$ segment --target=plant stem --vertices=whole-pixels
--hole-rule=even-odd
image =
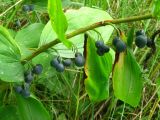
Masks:
[[[85,33],[85,32],[99,27],[108,25],[112,24],[116,24],[125,23],[137,21],[142,20],[154,18],[152,14],[145,14],[147,15],[136,16],[125,18],[110,20],[101,21],[85,27],[83,27],[70,33],[66,35],[67,40],[68,39],[80,34]],[[41,53],[45,51],[51,47],[61,42],[57,39],[54,40],[44,45],[39,48],[29,56],[21,60],[22,64],[24,64],[28,61],[35,57]]]

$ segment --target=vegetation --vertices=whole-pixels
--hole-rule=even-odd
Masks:
[[[160,30],[159,26],[160,12],[160,0],[47,0],[0,0],[0,120],[153,120],[160,120],[160,108],[159,104],[160,98],[160,44],[159,39]]]

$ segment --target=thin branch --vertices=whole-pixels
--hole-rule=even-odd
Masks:
[[[148,19],[154,18],[152,14],[145,14],[147,15],[136,16],[125,18],[110,20],[101,21],[85,27],[83,27],[70,33],[66,35],[66,38],[69,39],[80,34],[85,33],[85,32],[99,27],[108,25],[112,24],[116,24],[125,23],[138,21]],[[57,39],[54,40],[44,45],[39,48],[29,56],[21,60],[21,63],[24,64],[28,61],[29,61],[33,58],[40,54],[41,53],[45,51],[51,47],[61,42]]]

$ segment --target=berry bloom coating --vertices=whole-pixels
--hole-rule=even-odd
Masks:
[[[116,46],[117,42],[121,40],[120,39],[119,37],[115,37],[112,42],[113,45]]]
[[[146,35],[145,34],[144,30],[140,30],[136,32],[136,36],[142,35]]]
[[[41,64],[37,64],[37,65],[33,67],[33,72],[32,70],[33,73],[38,75],[42,73],[43,69],[43,66]]]
[[[110,49],[109,46],[108,46],[104,44],[102,47],[102,48],[104,52],[105,53],[109,52]]]
[[[126,49],[126,44],[121,40],[117,42],[116,47],[117,52],[120,52],[118,53],[125,51]]]
[[[22,9],[24,12],[28,12],[30,9],[28,5],[23,5]]]
[[[95,42],[95,46],[98,48],[100,48],[104,45],[104,41],[100,40],[99,40]]]
[[[15,25],[18,27],[22,26],[21,25],[20,21],[18,20],[16,20]]]
[[[63,61],[63,65],[68,67],[68,65],[69,67],[72,63],[71,59],[66,59]]]
[[[100,48],[101,49],[97,49],[97,51],[96,51],[99,56],[103,56],[104,54],[104,50]]]
[[[75,57],[75,65],[78,67],[80,67],[84,66],[85,60],[83,56],[79,56]]]
[[[76,52],[75,55],[75,57],[81,56],[83,55],[79,52]]]
[[[22,88],[21,86],[16,86],[15,89],[16,94],[17,93],[21,93],[23,89]]]
[[[136,37],[135,42],[136,46],[140,48],[146,47],[145,46],[147,43],[147,37],[143,35],[140,35]]]
[[[59,63],[56,68],[56,71],[59,72],[64,72],[65,68],[63,64],[61,63]]]
[[[34,10],[34,5],[32,4],[30,5],[29,6],[29,10],[32,11]]]

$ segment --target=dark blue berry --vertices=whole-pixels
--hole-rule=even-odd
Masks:
[[[57,67],[60,62],[59,57],[54,58],[52,61],[51,59],[50,65],[55,68],[57,68]]]
[[[75,57],[81,56],[83,55],[79,52],[76,52],[75,55]]]
[[[140,48],[146,47],[145,46],[147,43],[147,37],[143,35],[140,35],[136,37],[135,42],[136,46]]]
[[[59,72],[64,72],[65,68],[63,64],[61,63],[59,63],[56,68],[56,71]]]
[[[146,35],[145,34],[144,30],[140,30],[136,32],[136,36],[142,35]]]
[[[120,52],[118,53],[125,51],[126,49],[126,44],[121,40],[116,43],[116,48],[117,52]]]
[[[30,5],[29,6],[29,10],[32,11],[34,10],[34,5],[32,4]]]
[[[18,20],[16,20],[15,25],[18,27],[22,26],[21,25],[20,21]]]
[[[41,64],[37,64],[37,65],[33,67],[33,72],[32,70],[33,73],[38,75],[42,73],[43,69],[43,66]]]
[[[22,94],[23,97],[28,98],[30,96],[30,92],[29,89],[23,89],[21,94]]]
[[[147,47],[151,47],[153,43],[151,39],[148,38],[147,41]]]
[[[22,90],[22,86],[16,86],[15,89],[16,93],[21,93],[23,89]]]
[[[22,9],[24,12],[28,12],[30,9],[28,5],[23,5]]]
[[[85,62],[85,60],[83,56],[78,56],[76,57],[75,58],[75,65],[79,67],[80,67],[84,66]]]
[[[110,48],[106,45],[104,44],[102,47],[102,48],[104,52],[105,53],[109,52]]]
[[[113,45],[116,46],[117,42],[121,40],[120,39],[119,37],[115,37],[112,42]]]
[[[66,59],[63,61],[63,65],[68,67],[68,65],[69,67],[72,63],[71,59]]]
[[[100,40],[99,40],[95,42],[95,46],[98,48],[102,47],[104,45],[104,41]]]
[[[96,51],[99,56],[103,56],[105,52],[104,51],[102,48],[98,48],[100,49],[96,49],[98,50]]]
[[[31,83],[34,78],[31,71],[27,71],[29,72],[25,73],[25,77],[24,75],[25,81],[27,83]]]

